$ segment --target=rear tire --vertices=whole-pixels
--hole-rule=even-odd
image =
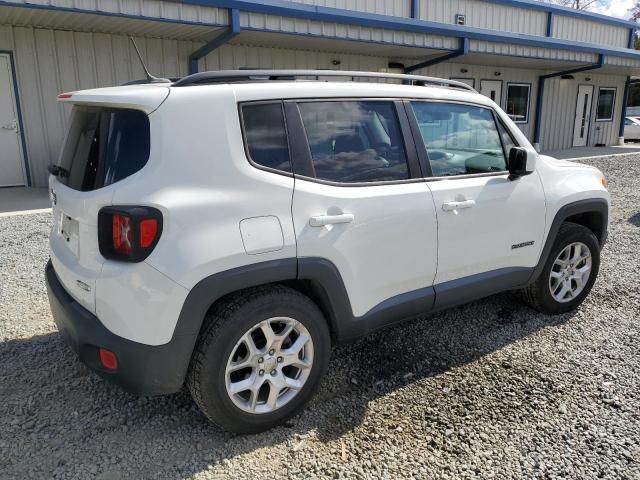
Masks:
[[[553,315],[568,312],[579,306],[590,292],[598,274],[600,261],[600,246],[597,238],[592,231],[581,225],[568,222],[561,226],[543,270],[537,279],[531,284],[518,292],[521,299],[528,305],[542,313]]]
[[[315,303],[298,291],[279,285],[250,289],[219,302],[209,314],[195,350],[187,380],[187,385],[196,404],[209,419],[226,430],[238,433],[257,433],[281,424],[299,412],[315,393],[327,367],[331,345],[329,330],[325,318]]]

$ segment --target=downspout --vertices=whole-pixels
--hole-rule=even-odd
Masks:
[[[536,111],[534,125],[534,138],[533,145],[536,151],[540,152],[540,141],[542,113],[545,83],[546,79],[566,75],[603,68],[604,62],[604,55],[599,53],[598,62],[595,64],[586,66],[564,71],[543,75],[539,77],[536,105]]]
[[[229,9],[229,18],[230,22],[226,31],[210,41],[194,52],[189,57],[189,73],[191,74],[198,73],[198,64],[200,59],[215,50],[229,41],[239,34],[241,29],[240,24],[240,11],[237,9]]]
[[[431,66],[454,58],[466,55],[469,53],[469,49],[470,43],[469,38],[460,38],[461,44],[459,49],[455,51],[433,59],[428,60],[412,66],[407,67],[404,69],[404,73],[411,73],[417,70]]]

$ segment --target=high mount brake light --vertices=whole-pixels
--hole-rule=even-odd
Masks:
[[[152,207],[130,206],[103,207],[98,214],[98,232],[99,248],[102,255],[108,259],[130,262],[139,262],[148,257],[155,247],[162,233],[162,215],[160,211]]]
[[[57,100],[67,99],[71,98],[73,96],[74,92],[66,92],[64,93],[60,93],[57,98],[59,99]]]

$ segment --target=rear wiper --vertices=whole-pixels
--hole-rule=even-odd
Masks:
[[[69,176],[69,171],[66,169],[60,166],[56,165],[48,165],[48,169],[49,173],[57,177],[59,177],[64,178]]]

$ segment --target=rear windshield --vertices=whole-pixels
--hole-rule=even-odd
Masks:
[[[59,165],[64,169],[58,178],[64,184],[73,189],[83,191],[94,190],[112,184],[137,172],[147,163],[150,151],[149,121],[147,115],[141,111],[128,109],[116,109],[75,106],[66,141],[61,154]]]

